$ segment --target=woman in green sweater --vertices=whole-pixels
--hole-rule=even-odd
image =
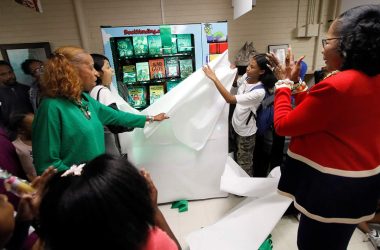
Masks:
[[[94,68],[94,63],[92,57],[82,49],[77,47],[62,47],[57,49],[50,59],[45,63],[45,71],[42,79],[41,90],[43,98],[33,122],[32,140],[34,164],[39,175],[49,166],[53,166],[59,170],[65,170],[74,164],[86,163],[105,152],[103,125],[114,125],[143,128],[147,122],[160,121],[168,118],[163,112],[155,116],[138,115],[115,110],[99,103],[86,93],[95,86],[98,73]]]

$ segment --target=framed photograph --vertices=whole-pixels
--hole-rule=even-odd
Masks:
[[[287,51],[288,47],[289,49],[289,44],[282,44],[278,45],[268,45],[268,52],[273,52],[280,61],[280,63],[285,64],[285,59]]]
[[[0,49],[3,59],[11,64],[13,68],[18,82],[28,85],[32,83],[33,79],[28,75],[24,74],[21,68],[21,64],[27,59],[35,59],[39,60],[44,61],[50,56],[51,52],[50,44],[47,42],[42,42],[38,43],[32,43],[10,44],[0,44]]]

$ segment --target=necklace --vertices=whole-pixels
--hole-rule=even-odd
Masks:
[[[85,104],[81,101],[75,101],[75,103],[83,113],[88,120],[92,119],[91,118],[91,112],[89,111],[88,104]]]
[[[336,71],[333,71],[327,74],[323,79],[323,80],[336,74],[340,72],[339,70],[334,70]]]

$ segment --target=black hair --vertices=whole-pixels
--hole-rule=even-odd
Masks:
[[[269,63],[269,62],[266,57],[266,54],[258,54],[254,56],[253,55],[252,59],[255,60],[260,69],[265,71],[264,73],[259,76],[259,79],[262,83],[266,91],[269,92],[274,86],[277,81],[277,79],[271,69],[268,67]]]
[[[38,62],[43,63],[42,61],[35,59],[27,59],[21,64],[21,68],[26,75],[32,75],[33,73],[32,71],[31,73],[30,65],[35,62]]]
[[[339,49],[343,58],[342,70],[353,69],[361,71],[370,76],[376,75],[380,73],[380,5],[363,5],[348,10],[339,16],[337,20],[337,32],[341,39]]]
[[[11,70],[12,72],[13,70],[13,68],[10,63],[4,60],[0,60],[0,66],[8,66]]]
[[[49,182],[46,188],[46,193],[42,200],[40,208],[40,233],[47,249],[56,250],[71,249],[75,250],[90,249],[94,250],[101,249],[141,249],[147,238],[150,225],[154,225],[154,212],[149,193],[148,185],[145,179],[131,163],[122,158],[117,158],[107,155],[101,155],[85,165],[81,175],[77,176],[73,175],[62,177],[62,173],[57,173]]]
[[[92,57],[94,61],[94,67],[96,71],[101,72],[102,72],[102,68],[104,65],[104,60],[107,60],[109,63],[109,59],[105,56],[100,54],[96,54],[94,53],[89,55],[93,56]],[[97,85],[101,85],[102,84],[101,77],[97,77],[96,83]]]
[[[13,113],[10,115],[9,124],[9,128],[14,132],[18,134],[22,131],[26,129],[25,127],[24,120],[26,116],[34,113]]]

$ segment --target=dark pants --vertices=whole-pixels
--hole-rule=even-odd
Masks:
[[[228,125],[228,153],[235,152],[236,152],[236,145],[235,140],[236,142],[236,137],[234,129],[232,126],[232,118],[236,105],[237,104],[230,104],[229,110]]]
[[[357,225],[350,224],[328,223],[324,223],[311,219],[306,216],[302,214],[300,219],[298,231],[297,243],[299,250],[346,250],[352,235]]]
[[[254,165],[253,174],[254,177],[267,177],[268,173],[274,168],[281,165],[283,161],[283,152],[285,137],[277,135],[274,131],[271,131],[272,135],[271,136],[267,135],[256,135],[256,143],[255,147],[254,156],[253,167]]]

